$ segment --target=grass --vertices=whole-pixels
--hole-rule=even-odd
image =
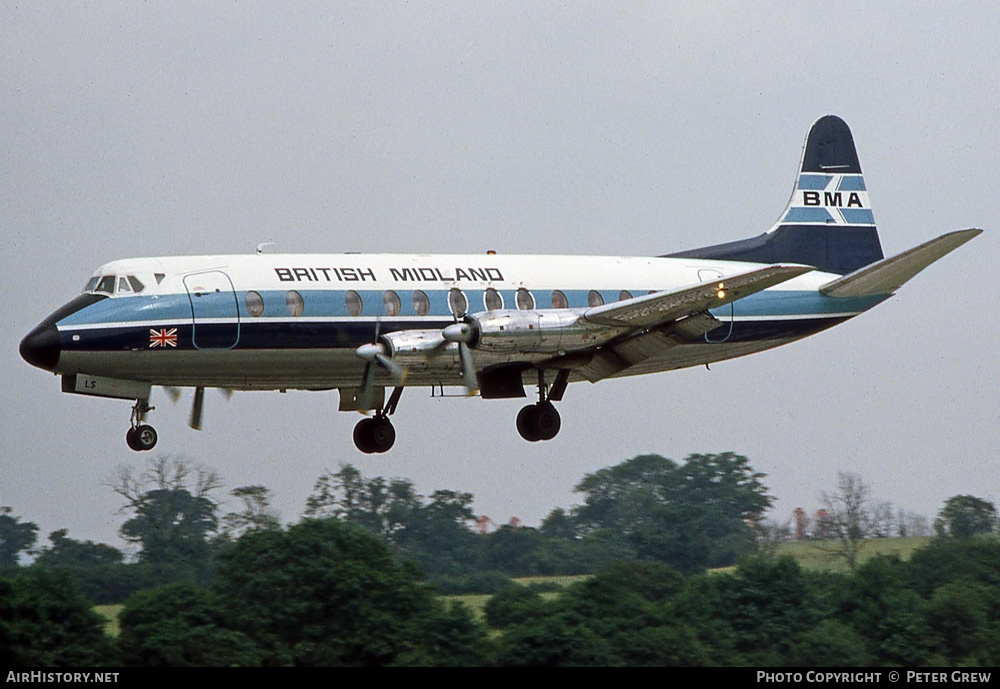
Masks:
[[[849,569],[845,558],[837,555],[836,543],[828,541],[801,541],[777,544],[776,554],[780,556],[787,555],[795,559],[802,568],[809,570],[848,573]],[[930,541],[930,537],[870,539],[864,542],[859,552],[858,564],[862,564],[871,558],[881,555],[896,555],[905,560],[909,559],[915,551],[924,546]]]
[[[105,619],[105,632],[113,638],[117,638],[120,632],[119,619],[119,615],[124,605],[119,604],[114,605],[99,605],[94,607],[93,610]]]

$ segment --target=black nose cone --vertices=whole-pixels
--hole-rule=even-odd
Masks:
[[[60,354],[60,337],[57,329],[53,322],[47,320],[28,333],[20,343],[19,351],[23,359],[34,366],[51,371],[55,370]]]

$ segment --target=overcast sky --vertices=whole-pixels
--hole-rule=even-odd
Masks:
[[[952,229],[981,226],[988,232],[926,270],[890,301],[836,329],[763,354],[683,372],[571,386],[561,404],[562,432],[549,443],[525,443],[513,427],[520,400],[430,399],[428,390],[407,389],[394,418],[398,443],[386,455],[362,456],[350,441],[357,414],[337,412],[337,393],[207,393],[204,431],[186,428],[191,391],[176,406],[156,390],[157,453],[180,455],[216,469],[230,488],[259,483],[272,489],[283,521],[296,521],[319,474],[351,461],[366,475],[409,478],[425,496],[438,488],[472,492],[476,511],[502,523],[515,516],[534,526],[553,508],[580,502],[572,489],[585,474],[648,451],[680,460],[691,453],[733,451],[747,455],[778,501],[773,516],[783,521],[797,505],[814,511],[840,470],[861,473],[879,499],[932,519],[947,497],[967,493],[1000,502],[997,295],[1000,153],[1000,10],[994,2],[557,3],[551,2],[79,3],[0,0],[0,236],[3,252],[0,348],[0,502],[47,533],[68,527],[71,537],[118,544],[119,501],[102,483],[118,465],[146,461],[125,446],[130,403],[60,393],[58,379],[21,361],[16,345],[35,324],[78,293],[95,267],[114,258],[199,253],[248,253],[265,240],[275,252],[474,252],[656,255],[755,235],[769,228],[787,203],[806,132],[822,114],[840,114],[852,127],[886,254],[897,253]]]

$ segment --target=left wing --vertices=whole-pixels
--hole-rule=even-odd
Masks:
[[[659,292],[588,309],[582,316],[588,321],[600,325],[641,328],[649,328],[664,324],[727,304],[814,270],[811,266],[792,264],[776,264],[759,269],[722,278],[671,292]]]

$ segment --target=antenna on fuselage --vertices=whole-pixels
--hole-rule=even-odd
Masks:
[[[256,254],[262,254],[265,247],[270,246],[275,243],[269,241],[267,242],[263,242],[257,245],[256,250]]]

